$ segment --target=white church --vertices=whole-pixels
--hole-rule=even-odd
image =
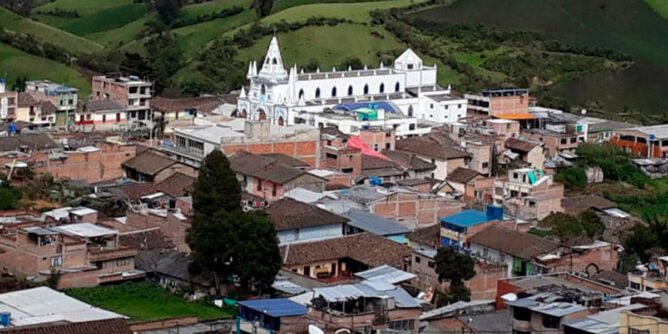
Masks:
[[[437,85],[437,67],[425,65],[420,57],[409,48],[395,60],[393,66],[389,67],[381,63],[378,68],[351,69],[339,70],[335,68],[328,72],[317,70],[312,73],[305,73],[295,65],[285,70],[277,39],[274,35],[271,41],[263,63],[259,65],[254,60],[249,64],[247,78],[251,81],[247,92],[242,86],[237,107],[239,117],[256,120],[269,120],[276,125],[290,125],[298,123],[307,123],[318,126],[335,125],[345,117],[327,117],[326,110],[340,113],[353,112],[358,109],[381,109],[377,122],[394,121],[399,136],[403,135],[420,134],[410,131],[419,128],[415,125],[420,121],[438,123],[455,123],[466,116],[467,100],[463,97],[452,94],[450,87],[442,88]]]

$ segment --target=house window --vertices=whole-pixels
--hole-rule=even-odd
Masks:
[[[62,256],[55,256],[50,258],[52,259],[50,260],[52,268],[53,267],[58,267],[62,266],[63,260]]]
[[[385,149],[389,150],[390,148],[391,150],[391,143],[386,143],[385,145]]]
[[[482,164],[482,168],[484,169],[488,168],[489,164],[488,162],[483,162]]]
[[[486,248],[483,248],[483,257],[487,257],[489,252],[490,251]]]
[[[106,115],[102,115],[102,122],[105,123],[106,123]]]
[[[421,262],[421,258],[419,256],[415,256],[415,263],[419,263]]]
[[[566,144],[568,143],[568,139],[566,138],[562,138],[561,140],[561,144]]]
[[[414,69],[414,65],[412,64],[408,64],[407,67],[409,70],[413,70]]]
[[[513,317],[515,320],[524,321],[529,321],[531,318],[531,312],[528,308],[518,307],[514,307],[513,310]]]
[[[277,186],[276,184],[272,184],[272,196],[274,196],[274,198],[277,194]]]
[[[257,191],[262,191],[262,180],[258,178],[256,182],[257,184]]]
[[[556,329],[560,328],[560,324],[561,318],[553,316],[545,315],[543,315],[542,324],[543,322],[543,327],[548,328]]]
[[[415,130],[416,126],[415,124],[409,124],[409,130]]]
[[[435,268],[435,262],[433,261],[428,261],[428,267],[431,268]]]
[[[630,328],[629,330],[629,334],[650,334],[650,330],[648,329],[642,329],[644,330],[634,328]]]

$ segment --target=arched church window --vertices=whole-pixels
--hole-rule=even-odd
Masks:
[[[384,93],[384,83],[381,83],[379,88],[379,92],[382,93]]]
[[[398,82],[396,82],[395,87],[395,92],[399,92],[400,90],[400,83]]]
[[[348,88],[348,96],[352,96],[353,94],[353,87],[351,84]]]
[[[369,89],[368,84],[365,84],[363,92],[365,95],[369,93]]]
[[[411,117],[413,117],[414,112],[413,107],[414,106],[409,106],[408,112],[408,116]]]
[[[278,120],[278,125],[280,126],[284,126],[284,120],[282,116],[280,116]]]
[[[275,58],[274,59],[273,57],[272,62],[275,66],[277,63],[277,59]]]
[[[266,88],[264,84],[262,84],[261,87],[261,95],[265,95],[266,93]]]
[[[320,88],[316,88],[315,93],[315,98],[320,98]]]
[[[338,96],[337,95],[337,91],[336,87],[333,87],[332,90],[331,96],[334,97]]]
[[[304,90],[302,89],[301,88],[298,94],[299,99],[302,99],[304,96]]]

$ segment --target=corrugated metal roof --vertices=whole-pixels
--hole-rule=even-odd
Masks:
[[[250,300],[238,302],[240,306],[249,308],[269,315],[273,317],[278,317],[301,316],[306,315],[307,311],[306,307],[287,298],[280,298],[276,299],[270,299]]]
[[[94,237],[106,236],[111,235],[118,234],[118,231],[111,229],[106,228],[89,223],[80,223],[78,224],[71,224],[58,226],[53,228],[66,234],[74,235],[87,238]]]
[[[529,307],[532,311],[548,315],[557,317],[561,317],[584,310],[587,308],[578,304],[559,302],[553,302],[555,303],[543,304],[533,307]]]
[[[345,213],[345,215],[349,220],[348,224],[359,229],[378,235],[384,236],[402,234],[406,234],[410,232],[410,229],[398,224],[392,220],[358,209],[352,209]]]
[[[417,275],[410,273],[406,272],[388,265],[383,265],[378,267],[374,268],[361,272],[356,273],[355,276],[368,280],[374,280],[395,284],[413,279]]]
[[[396,308],[416,308],[420,307],[420,302],[411,296],[404,290],[398,287],[391,289],[384,284],[378,284],[368,281],[357,284],[350,284],[314,289],[314,296],[321,296],[329,302],[340,302],[354,300],[362,297],[371,298],[385,298],[390,297],[394,299]]]

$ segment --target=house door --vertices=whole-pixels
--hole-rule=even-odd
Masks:
[[[305,266],[303,269],[304,276],[310,277],[310,266]]]
[[[120,122],[121,120],[121,115],[120,113],[116,113],[116,122]]]
[[[331,270],[331,277],[335,277],[336,275],[337,265],[336,263],[332,263]]]

